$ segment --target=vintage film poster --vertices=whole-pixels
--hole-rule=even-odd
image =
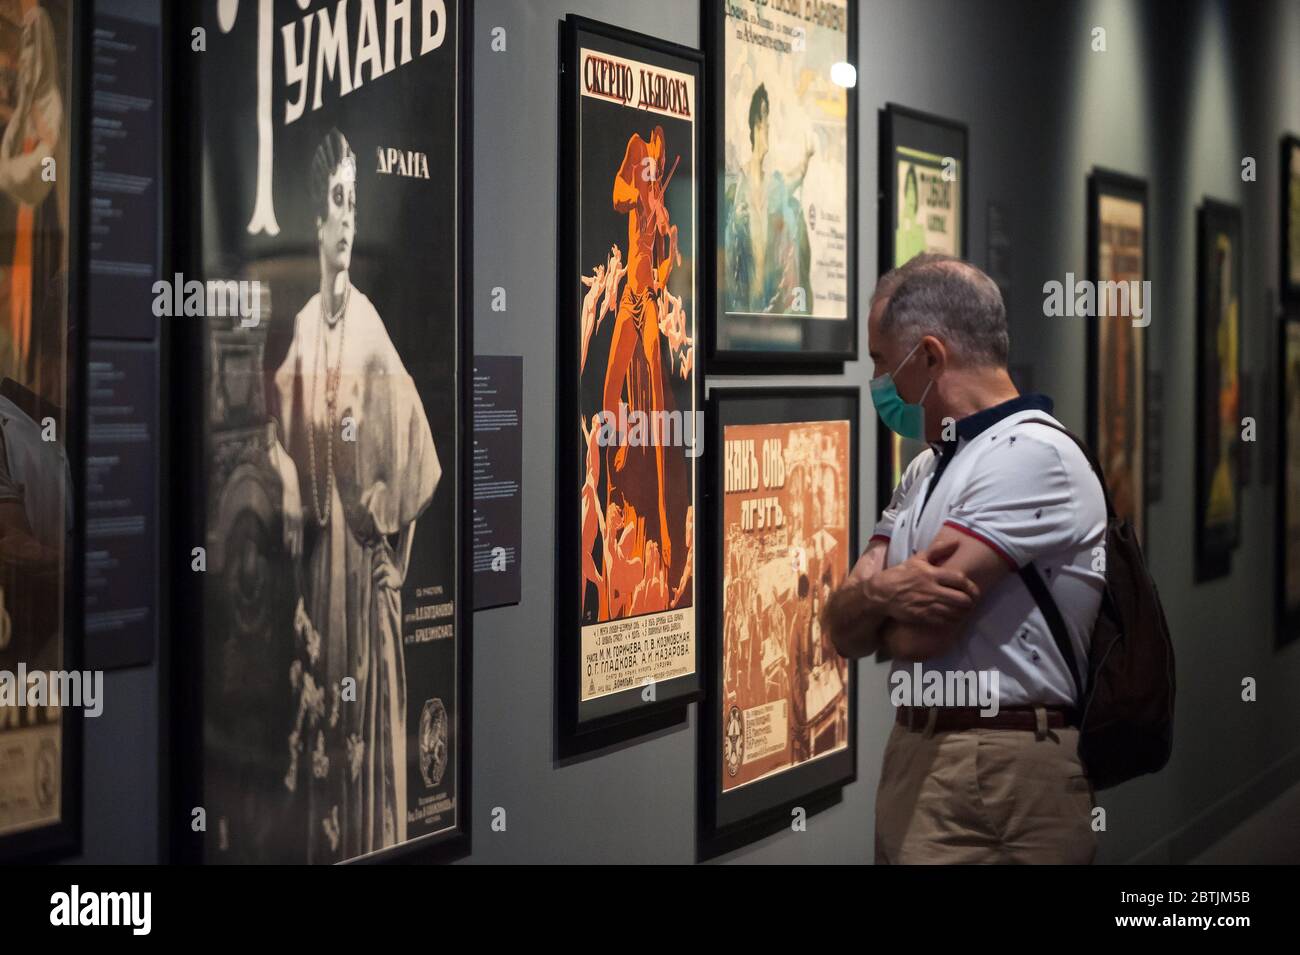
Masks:
[[[1242,242],[1241,215],[1238,207],[1207,199],[1199,211],[1198,238],[1197,405],[1195,477],[1196,526],[1195,567],[1198,582],[1225,575],[1230,571],[1231,552],[1238,542],[1241,505],[1238,468],[1241,421],[1240,372]]]
[[[691,697],[698,688],[696,565],[697,460],[702,447],[700,389],[698,226],[700,211],[700,63],[696,54],[576,18],[566,21],[565,98],[562,210],[561,332],[562,434],[561,507],[569,582],[559,589],[573,601],[560,601],[561,706],[567,729],[578,732],[603,723],[631,720]]]
[[[880,207],[878,275],[882,275],[926,251],[965,258],[967,237],[967,133],[965,125],[889,103],[880,113]],[[878,422],[877,508],[884,509],[908,465],[926,446],[924,442],[901,438]],[[894,370],[876,368],[874,376]]]
[[[856,4],[850,0],[820,0],[816,3],[758,0],[702,0],[705,46],[717,66],[713,78],[711,166],[717,179],[715,218],[717,320],[712,329],[712,358],[722,361],[759,357],[772,362],[839,361],[856,358]]]
[[[1146,326],[1132,314],[1136,302],[1148,319],[1148,303],[1141,299],[1146,278],[1146,184],[1142,180],[1103,170],[1094,170],[1088,181],[1089,209],[1089,276],[1102,296],[1106,296],[1108,314],[1089,318],[1088,438],[1105,473],[1112,502],[1118,515],[1131,521],[1140,541],[1145,539],[1146,491]],[[1117,307],[1128,301],[1128,309]]]
[[[463,7],[451,0],[375,3],[202,4],[208,49],[193,58],[189,83],[199,148],[193,182],[203,184],[186,220],[198,252],[189,269],[156,287],[165,322],[185,322],[182,355],[197,357],[197,417],[204,425],[197,467],[203,495],[198,527],[204,547],[197,680],[182,688],[197,701],[198,757],[184,775],[206,812],[206,830],[177,834],[180,853],[216,863],[335,863],[416,850],[435,858],[465,832],[466,655],[470,614],[465,586],[464,446],[466,377],[462,274],[464,82]]]
[[[87,21],[69,0],[27,2],[0,0],[0,861],[68,854],[79,840],[80,714],[95,714],[93,680],[80,689],[50,675],[77,671],[81,637],[79,495],[72,482],[82,450],[84,329],[78,321],[82,251],[76,240],[83,164],[84,74],[79,64]]]
[[[1281,172],[1282,195],[1281,200],[1281,247],[1280,254],[1281,274],[1280,289],[1282,298],[1300,303],[1300,137],[1288,135],[1282,139]]]
[[[711,597],[714,630],[709,670],[716,690],[702,726],[709,798],[704,817],[705,830],[722,830],[751,822],[791,799],[837,782],[852,768],[854,669],[820,631],[820,614],[830,594],[843,583],[856,557],[857,393],[851,389],[719,390],[710,396],[714,416],[709,511],[713,520],[711,553],[718,587]]]
[[[1283,428],[1281,451],[1278,461],[1277,500],[1277,644],[1283,645],[1300,636],[1300,321],[1283,321],[1279,326],[1279,419]]]

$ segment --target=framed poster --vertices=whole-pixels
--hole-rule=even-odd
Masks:
[[[630,735],[699,697],[698,595],[695,591],[695,507],[703,436],[698,334],[702,132],[698,122],[703,64],[700,52],[577,17],[564,19],[560,112],[560,184],[559,365],[560,449],[559,514],[560,596],[556,603],[556,692],[561,733],[568,738],[602,729]]]
[[[814,4],[769,3],[765,0],[702,0],[701,22],[712,71],[708,104],[708,168],[716,178],[716,195],[707,212],[717,256],[710,256],[716,321],[710,324],[710,358],[715,362],[786,364],[840,362],[857,358],[857,101],[856,82],[857,16],[855,0],[827,0]]]
[[[700,234],[702,130],[700,124],[702,56],[696,51],[571,16],[564,23],[560,137],[559,439],[557,693],[561,732],[568,737],[621,724],[619,733],[635,734],[645,722],[700,697],[697,599],[695,595],[697,464],[703,438],[697,316],[701,305],[698,239]]]
[[[1284,321],[1279,324],[1278,361],[1278,420],[1282,426],[1281,452],[1278,457],[1276,536],[1277,645],[1285,645],[1300,636],[1300,322]]]
[[[467,465],[469,346],[465,304],[468,128],[466,7],[453,1],[389,3],[201,4],[206,52],[186,58],[177,84],[193,126],[177,129],[177,155],[188,158],[193,197],[177,209],[192,257],[154,291],[173,345],[175,414],[197,424],[194,441],[178,452],[177,543],[192,571],[176,600],[194,620],[194,631],[173,653],[175,854],[189,861],[233,863],[333,863],[413,855],[435,860],[468,848],[469,642]],[[192,23],[185,21],[175,42],[189,45]]]
[[[966,125],[890,103],[880,113],[879,162],[879,276],[907,262],[920,252],[935,252],[964,258],[967,254],[967,208],[969,169]],[[879,422],[877,445],[877,512],[886,507],[907,466],[926,446],[924,442],[901,438]],[[894,369],[875,369],[875,375]]]
[[[1195,579],[1199,582],[1225,575],[1230,572],[1231,552],[1239,540],[1240,513],[1239,458],[1240,423],[1242,230],[1240,208],[1207,198],[1198,211],[1196,463]]]
[[[46,860],[78,851],[81,836],[82,720],[103,713],[102,679],[83,669],[83,635],[85,383],[85,207],[89,165],[86,145],[88,75],[84,69],[90,18],[70,0],[25,3],[0,1],[0,58],[7,80],[0,88],[0,368],[0,862]]]
[[[1088,318],[1087,439],[1102,464],[1117,514],[1131,521],[1140,541],[1145,541],[1146,508],[1147,382],[1146,330],[1150,318],[1146,299],[1148,206],[1146,181],[1098,168],[1088,178],[1088,277],[1097,291],[1096,314]]]
[[[700,720],[701,834],[705,843],[747,832],[753,838],[789,824],[791,807],[816,805],[816,795],[834,791],[856,778],[856,668],[838,653],[819,627],[820,612],[830,594],[844,581],[857,555],[857,519],[859,390],[846,388],[774,389],[715,389],[710,392],[709,488],[710,619],[716,621],[707,640],[706,668],[712,689]]]
[[[1280,295],[1285,300],[1300,301],[1300,138],[1292,135],[1283,136],[1281,144],[1281,183],[1282,187],[1280,224],[1281,230],[1280,253]]]

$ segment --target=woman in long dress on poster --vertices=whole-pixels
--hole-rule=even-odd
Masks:
[[[280,418],[271,424],[270,456],[282,479],[285,544],[295,561],[302,561],[302,604],[298,638],[307,644],[297,686],[311,675],[298,726],[291,738],[289,789],[306,788],[309,862],[347,859],[405,841],[407,818],[407,712],[400,592],[409,567],[415,523],[431,499],[442,472],[422,402],[372,302],[351,283],[349,271],[356,231],[356,159],[343,134],[332,128],[315,151],[311,172],[321,276],[320,289],[296,315],[292,343],[274,378]]]

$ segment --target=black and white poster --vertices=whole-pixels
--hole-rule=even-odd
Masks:
[[[339,863],[416,842],[439,846],[464,829],[464,659],[468,616],[462,564],[465,346],[461,321],[462,10],[454,0],[236,4],[214,0],[202,7],[207,49],[190,59],[200,144],[189,227],[200,246],[195,275],[171,275],[155,286],[155,312],[201,330],[203,542],[201,652],[199,797],[206,814],[197,855],[210,862]]]

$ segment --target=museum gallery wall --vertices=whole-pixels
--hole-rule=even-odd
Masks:
[[[203,3],[204,54],[178,62],[176,168],[177,281],[163,300],[174,323],[168,413],[195,426],[173,434],[175,546],[190,564],[171,597],[194,622],[170,650],[170,850],[177,860],[215,863],[449,859],[469,852],[471,615],[467,589],[468,411],[469,33],[469,3]],[[857,667],[839,657],[819,630],[819,609],[856,562],[862,504],[873,517],[920,448],[878,427],[875,448],[862,447],[859,390],[841,363],[858,359],[867,298],[859,296],[857,3],[828,0],[799,17],[785,4],[702,0],[699,51],[573,15],[560,22],[558,161],[556,615],[553,621],[556,749],[630,743],[698,708],[697,832],[701,857],[788,827],[791,807],[824,808],[857,778]],[[0,158],[0,394],[0,503],[6,480],[26,483],[30,539],[0,536],[0,670],[76,668],[80,652],[82,544],[73,483],[84,438],[78,176],[42,181],[44,159],[82,168],[84,19],[68,0],[0,3]],[[1243,210],[1208,197],[1197,211],[1194,432],[1195,581],[1225,577],[1242,540]],[[925,251],[969,256],[970,147],[965,123],[918,110],[921,102],[879,109],[877,276]],[[75,852],[81,795],[80,710],[31,704],[0,710],[0,860]],[[1281,137],[1278,211],[1276,640],[1300,637],[1300,138]],[[1087,324],[1086,424],[1117,507],[1145,537],[1150,490],[1148,343],[1144,325],[1099,318]],[[1087,181],[1087,273],[1095,282],[1141,282],[1151,275],[1152,199],[1146,179],[1095,167]],[[832,387],[768,386],[760,375],[808,371],[846,383]],[[859,502],[862,456],[875,471],[878,500]],[[706,367],[753,383],[705,392]],[[191,25],[175,20],[176,43],[188,46]]]
[[[431,859],[466,833],[466,779],[468,612],[464,560],[465,337],[461,232],[469,190],[461,175],[464,150],[465,7],[437,0],[380,23],[369,5],[201,5],[208,49],[190,63],[185,108],[197,144],[189,180],[203,185],[184,212],[194,254],[185,274],[202,277],[208,310],[184,344],[193,421],[203,422],[190,462],[202,493],[184,503],[205,564],[189,596],[202,608],[201,622],[177,670],[183,718],[175,770],[183,804],[203,807],[202,827],[182,819],[175,837],[177,856],[209,862],[339,862],[416,849]],[[188,314],[188,288],[176,290],[178,313]],[[323,43],[337,60],[321,70]]]

